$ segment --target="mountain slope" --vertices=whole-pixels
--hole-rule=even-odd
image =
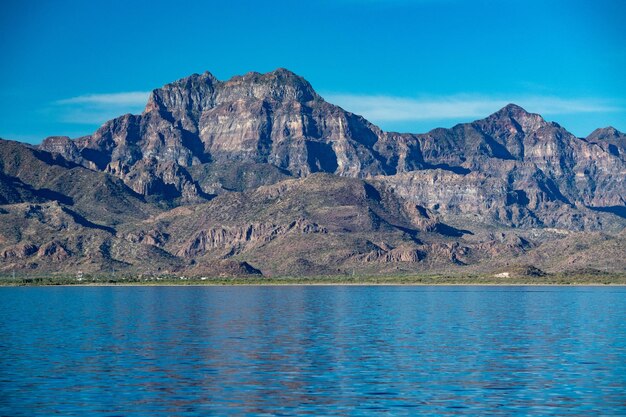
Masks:
[[[108,174],[88,169],[66,160],[59,155],[40,150],[15,142],[0,139],[0,163],[2,184],[12,185],[15,190],[23,190],[21,197],[12,199],[7,203],[56,201],[75,209],[105,225],[112,225],[145,218],[159,210],[146,203],[142,197],[131,190],[119,179]]]
[[[576,137],[557,124],[545,121],[540,115],[528,113],[517,105],[509,105],[485,119],[458,125],[450,129],[436,129],[426,134],[415,135],[426,166],[441,167],[444,172],[421,170],[381,178],[381,182],[387,183],[407,198],[446,215],[469,214],[483,222],[518,227],[556,227],[578,230],[622,227],[620,220],[598,214],[626,205],[626,174],[624,161],[599,145]],[[420,183],[435,178],[428,187],[421,187]]]

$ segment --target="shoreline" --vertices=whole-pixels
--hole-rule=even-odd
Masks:
[[[226,276],[190,276],[170,274],[156,275],[125,274],[115,275],[96,273],[88,273],[83,276],[77,276],[61,273],[55,273],[31,275],[0,276],[0,287],[14,287],[18,286],[41,287],[76,286],[82,287],[163,286],[191,287],[210,286],[387,286],[474,286],[478,287],[487,286],[501,287],[514,286],[626,286],[626,272],[576,271],[578,272],[556,272],[544,274],[516,274],[504,277],[488,273],[419,273],[343,275],[312,275],[304,276],[290,275],[274,276],[252,275]]]
[[[518,287],[522,286],[531,287],[626,287],[626,276],[618,276],[562,278],[558,279],[546,279],[544,283],[538,278],[528,279],[521,278],[505,280],[487,279],[455,279],[450,277],[439,279],[434,278],[424,279],[417,278],[413,280],[405,278],[373,278],[349,281],[329,278],[323,279],[292,278],[284,279],[269,279],[265,282],[261,279],[236,278],[232,279],[182,280],[158,280],[132,281],[120,280],[116,282],[103,281],[77,282],[69,282],[63,279],[56,283],[53,277],[42,282],[17,280],[12,282],[0,282],[0,288],[5,287],[227,287],[254,287],[258,286],[273,287],[298,286],[341,286],[348,287],[369,286],[373,287],[377,286],[446,287],[461,287],[465,286],[480,287]]]
[[[70,284],[32,285],[0,285],[0,290],[3,288],[69,288],[73,287],[80,288],[96,288],[100,287],[104,288],[141,287],[173,287],[182,288],[186,287],[191,288],[210,287],[214,288],[219,287],[474,287],[478,288],[485,287],[497,287],[501,288],[512,287],[534,287],[538,288],[557,287],[577,287],[582,288],[587,287],[592,288],[603,287],[607,288],[612,287],[622,287],[626,288],[626,284],[616,283],[605,284],[599,283],[552,284],[485,284],[481,283],[465,284],[446,283],[436,284],[406,283],[407,284],[393,283],[387,283],[375,284],[371,283],[353,284],[340,283],[284,284],[274,284],[191,284],[187,285],[183,284],[84,284],[74,285]]]
[[[496,284],[478,283],[400,283],[282,283],[275,283],[259,284],[261,283],[223,284],[212,283],[204,284],[164,284],[112,283],[99,284],[94,283],[92,284],[69,284],[25,285],[0,285],[0,288],[5,287],[299,287],[297,286],[310,287],[319,286],[324,287],[328,286],[341,287],[379,287],[390,286],[399,287],[403,286],[410,287],[626,287],[626,284],[620,283],[584,283],[562,284],[511,283]]]

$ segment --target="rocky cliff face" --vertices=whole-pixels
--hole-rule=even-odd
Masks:
[[[380,181],[386,183],[409,199],[446,214],[465,214],[487,223],[497,222],[509,226],[542,226],[572,229],[597,229],[606,226],[596,211],[610,211],[625,204],[626,195],[624,162],[617,151],[611,152],[607,143],[612,140],[620,144],[618,135],[604,142],[579,139],[555,123],[547,122],[539,115],[529,113],[515,105],[509,105],[487,118],[470,123],[457,125],[451,129],[436,129],[426,134],[415,135],[424,164],[422,169],[391,176],[380,177]]]
[[[438,190],[440,201],[431,201],[410,190],[402,192],[416,202],[429,207],[453,206],[452,211],[474,212],[484,222],[496,221],[509,226],[540,225],[582,229],[601,227],[601,222],[587,207],[608,212],[625,205],[624,136],[614,129],[599,129],[586,139],[577,138],[558,125],[512,104],[484,119],[418,135],[384,132],[364,119],[324,101],[303,78],[283,69],[265,74],[251,73],[222,82],[209,73],[196,74],[154,90],[142,115],[125,115],[106,123],[94,134],[72,141],[61,136],[45,139],[41,149],[60,154],[66,159],[116,176],[141,195],[198,203],[230,188],[207,177],[201,166],[219,166],[222,171],[240,171],[243,164],[262,164],[274,167],[288,176],[303,177],[318,172],[361,178],[385,175],[385,182],[398,190],[406,189],[408,171],[418,178],[444,178],[435,188],[454,183],[447,198]],[[479,178],[495,187],[487,198],[473,200],[470,205],[462,208],[451,200],[461,198],[457,189],[472,190]],[[571,215],[581,208],[581,216]],[[435,170],[448,171],[447,176]]]
[[[513,189],[525,190],[531,187],[546,194],[542,197],[567,203],[598,207],[623,204],[625,195],[623,161],[598,145],[576,137],[557,124],[545,121],[540,115],[528,113],[517,105],[509,105],[485,119],[471,123],[459,125],[447,131],[440,129],[420,136],[420,141],[431,156],[433,147],[438,155],[448,154],[447,163],[473,172],[477,171],[507,180]]]
[[[534,259],[547,265],[566,265],[533,254],[549,241],[553,248],[575,234],[583,240],[592,233],[608,233],[615,242],[622,241],[626,217],[626,136],[612,128],[597,129],[588,138],[577,138],[559,125],[512,104],[481,120],[419,134],[385,132],[361,117],[324,101],[305,79],[282,68],[266,74],[250,73],[221,82],[208,72],[179,80],[153,91],[142,115],[123,115],[106,123],[93,134],[75,139],[59,136],[49,137],[37,148],[0,140],[0,268],[64,269],[61,265],[97,270],[112,267],[131,270],[174,271],[247,271],[269,273],[333,273],[356,269],[371,272],[485,266],[506,258]],[[617,268],[626,263],[624,253],[616,255]]]
[[[158,194],[168,188],[188,201],[194,201],[204,193],[199,183],[190,180],[188,168],[207,163],[268,163],[294,176],[303,176],[316,172],[330,172],[338,175],[358,177],[386,173],[393,169],[374,147],[383,133],[360,116],[354,115],[324,101],[304,79],[283,68],[267,74],[251,73],[222,82],[208,73],[196,74],[153,91],[142,115],[126,115],[106,123],[93,135],[77,139],[74,143],[79,155],[71,145],[58,138],[48,138],[41,149],[60,153],[71,160],[111,173],[121,178],[136,192],[146,195]]]

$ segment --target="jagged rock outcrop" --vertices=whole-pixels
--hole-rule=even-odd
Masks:
[[[39,249],[37,246],[30,243],[21,243],[8,248],[2,251],[0,255],[4,260],[15,258],[22,259],[30,256],[36,253]]]
[[[169,239],[169,235],[160,231],[160,230],[153,229],[148,231],[141,230],[137,232],[131,232],[126,235],[126,240],[132,243],[140,243],[144,244],[158,247],[162,247]]]
[[[246,262],[242,262],[226,259],[209,262],[203,262],[203,261],[195,263],[193,267],[189,268],[186,272],[187,276],[206,278],[225,277],[257,277],[262,275],[261,271]]]
[[[278,237],[291,232],[303,234],[318,233],[327,233],[327,230],[315,223],[310,222],[305,219],[300,218],[287,225],[281,225],[258,223],[239,227],[229,228],[220,227],[203,230],[198,233],[194,236],[177,252],[177,256],[186,257],[193,257],[207,253],[212,249],[220,248],[226,250],[226,254],[230,256],[238,253],[250,246],[260,245],[269,242]]]
[[[60,242],[56,241],[51,241],[41,246],[37,252],[37,256],[41,258],[48,258],[52,261],[62,261],[69,258],[70,254],[64,246]]]
[[[406,247],[403,246],[395,248],[380,248],[360,257],[366,262],[394,263],[397,262],[418,262],[424,258],[424,254],[414,247],[410,246]]]

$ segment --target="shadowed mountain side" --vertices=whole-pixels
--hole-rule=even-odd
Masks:
[[[0,183],[13,185],[13,189],[20,188],[24,191],[17,197],[12,198],[8,203],[55,201],[71,207],[77,212],[94,223],[111,226],[144,218],[159,211],[156,207],[146,203],[143,197],[135,193],[114,176],[91,170],[67,161],[57,155],[31,148],[17,142],[0,140],[0,165],[2,172]]]

